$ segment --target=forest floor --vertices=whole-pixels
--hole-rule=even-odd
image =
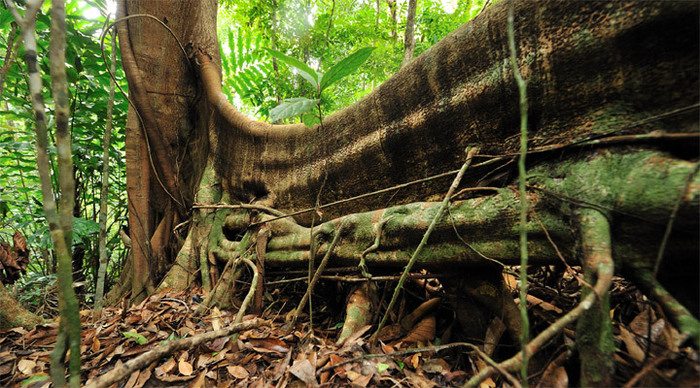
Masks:
[[[167,386],[209,387],[244,386],[302,386],[306,385],[357,386],[409,386],[413,387],[460,386],[476,371],[488,365],[473,349],[461,342],[451,309],[441,305],[412,329],[416,341],[408,340],[412,333],[396,340],[386,336],[373,347],[369,341],[371,331],[369,326],[339,344],[335,342],[342,324],[343,297],[334,297],[338,283],[324,282],[316,291],[313,336],[308,316],[302,316],[290,330],[284,317],[304,291],[304,283],[280,283],[280,288],[269,287],[263,313],[264,325],[240,333],[238,337],[226,336],[186,349],[177,351],[125,376],[118,387]],[[81,344],[83,379],[86,383],[162,344],[224,328],[233,323],[235,313],[212,308],[198,318],[193,312],[204,297],[199,289],[188,293],[165,293],[151,296],[143,302],[127,309],[116,307],[104,309],[101,319],[94,319],[91,310],[81,311],[83,327]],[[658,306],[646,300],[637,290],[622,279],[616,277],[611,295],[611,314],[617,350],[615,354],[615,384],[622,386],[698,386],[700,382],[700,367],[697,349],[664,318]],[[47,387],[51,351],[55,342],[57,323],[51,322],[29,331],[17,328],[0,333],[0,386]],[[557,275],[542,269],[532,276],[536,280],[530,290],[530,311],[533,331],[540,331],[576,304],[580,297],[574,277]],[[575,326],[570,326],[530,361],[531,385],[564,387],[578,382],[578,363],[573,341],[576,336]],[[483,352],[497,360],[511,357],[518,348],[493,318],[484,338],[471,340]],[[481,386],[508,386],[503,377],[494,377]]]

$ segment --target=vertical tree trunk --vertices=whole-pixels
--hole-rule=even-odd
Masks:
[[[391,19],[391,35],[392,39],[396,39],[397,37],[397,7],[396,0],[386,0],[388,5],[389,10]]]
[[[172,230],[189,207],[207,159],[209,146],[208,133],[215,128],[215,116],[198,96],[194,68],[176,38],[184,45],[188,44],[215,54],[218,65],[219,53],[216,37],[216,0],[187,0],[172,2],[133,0],[121,0],[118,7],[119,15],[149,14],[171,27],[175,37],[159,22],[147,17],[136,17],[118,23],[119,44],[128,81],[130,98],[135,102],[139,115],[130,105],[126,131],[127,186],[130,236],[132,243],[130,275],[121,280],[132,283],[122,291],[131,292],[132,302],[143,299],[170,266],[180,245]]]
[[[110,77],[109,98],[107,108],[105,132],[103,138],[103,154],[102,158],[103,166],[101,178],[100,204],[99,211],[99,239],[98,243],[99,257],[99,263],[95,295],[95,309],[99,317],[103,304],[104,285],[107,266],[109,257],[108,257],[106,244],[107,242],[107,211],[109,188],[109,155],[111,136],[113,121],[113,113],[115,86],[114,80]],[[110,70],[112,74],[116,74],[116,34],[113,28],[111,34],[112,51],[110,57]]]
[[[406,24],[404,40],[404,57],[402,63],[402,67],[406,65],[413,57],[415,45],[415,19],[417,3],[417,0],[409,0],[408,5],[407,17]]]

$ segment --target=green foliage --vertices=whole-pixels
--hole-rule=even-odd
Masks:
[[[321,119],[321,106],[323,99],[321,99],[323,91],[328,87],[358,70],[363,63],[367,60],[374,49],[373,47],[365,47],[353,53],[332,66],[326,74],[320,74],[301,61],[277,51],[270,49],[266,49],[270,54],[284,63],[297,69],[302,77],[307,80],[316,91],[317,99],[313,100],[304,97],[288,98],[270,111],[270,118],[273,122],[295,116],[307,114],[301,119],[307,126],[315,121],[310,119],[308,113],[316,106],[319,110],[317,118],[320,123]]]
[[[374,47],[365,47],[353,53],[331,67],[323,76],[320,83],[320,90],[322,91],[336,82],[358,70],[361,65],[369,59],[369,57],[374,49]]]
[[[284,54],[278,51],[267,48],[266,51],[273,57],[278,59],[284,63],[298,70],[300,75],[312,85],[317,90],[319,86],[319,74],[305,63],[297,59],[290,56]]]
[[[148,343],[148,339],[134,330],[133,330],[126,332],[121,332],[124,337],[133,341],[140,345],[144,345]]]
[[[220,0],[218,20],[220,24],[219,39],[222,43],[222,57],[227,56],[224,48],[230,26],[239,26],[240,30],[260,38],[260,43],[283,56],[267,51],[257,54],[274,68],[264,73],[265,80],[255,101],[240,95],[236,98],[231,95],[231,100],[244,112],[255,115],[259,119],[270,119],[270,110],[286,99],[299,96],[316,97],[322,79],[308,69],[317,69],[316,73],[329,75],[332,64],[365,47],[375,47],[373,54],[362,66],[362,70],[332,82],[335,86],[331,93],[325,93],[322,99],[324,115],[340,109],[361,98],[397,71],[400,67],[403,56],[403,36],[407,7],[406,2],[399,2],[395,21],[391,16],[386,2],[380,0],[378,9],[375,1],[333,0],[329,1],[311,0]],[[485,0],[422,0],[418,2],[415,35],[416,41],[415,54],[419,55],[452,31],[473,18],[482,10]],[[319,119],[310,113],[299,116],[305,124],[311,125]],[[228,85],[227,79],[238,74],[224,69],[224,84]]]
[[[227,32],[224,39],[220,41],[220,45],[222,64],[222,69],[224,73],[224,86],[229,98],[235,100],[237,95],[243,102],[259,108],[266,115],[269,107],[265,106],[265,95],[274,91],[268,81],[274,71],[261,47],[266,43],[261,35],[255,35],[244,29],[235,30],[227,26]]]
[[[69,124],[72,134],[75,171],[77,190],[73,239],[73,246],[80,245],[85,254],[80,258],[81,277],[85,279],[85,296],[91,293],[97,255],[97,217],[99,202],[102,143],[110,78],[100,53],[99,36],[105,20],[97,8],[106,9],[106,2],[102,0],[89,1],[68,0],[66,5],[67,17],[67,36],[66,59],[71,115]],[[35,307],[34,301],[41,296],[53,275],[55,261],[51,252],[52,246],[42,209],[40,185],[36,168],[35,142],[33,131],[34,120],[29,98],[26,76],[26,65],[23,60],[24,49],[20,46],[7,72],[0,102],[0,236],[10,236],[17,229],[26,237],[30,255],[29,271],[25,278],[33,287],[19,288],[21,301]],[[110,152],[112,168],[110,177],[108,222],[109,228],[108,251],[114,253],[108,275],[108,284],[114,283],[122,260],[126,253],[118,237],[119,227],[125,223],[126,205],[124,158],[125,133],[123,129],[128,105],[122,95],[116,94],[115,125]],[[50,82],[48,54],[49,22],[46,6],[37,19],[38,57],[44,84],[44,97],[50,109],[53,105],[49,89]],[[0,6],[0,57],[4,58],[6,52],[15,42],[8,42],[12,19],[8,10]],[[48,149],[52,160],[54,187],[57,183],[55,165],[56,151],[54,147]],[[53,111],[48,110],[48,127],[53,130]],[[105,47],[108,56],[112,45],[108,38]],[[118,62],[118,79],[124,79]]]
[[[272,121],[276,121],[310,112],[315,107],[319,100],[314,100],[303,97],[293,98],[285,99],[282,103],[270,111],[270,118]]]

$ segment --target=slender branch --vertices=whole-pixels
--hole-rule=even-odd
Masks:
[[[313,289],[320,278],[326,267],[333,250],[339,241],[345,222],[342,222],[338,228],[322,260],[309,283],[306,291],[298,305],[296,310],[294,313],[290,327],[293,326],[302,310],[305,308],[307,302],[310,300]],[[313,261],[313,256],[311,256],[309,261]]]
[[[530,333],[529,320],[527,312],[527,299],[528,281],[527,276],[528,266],[527,229],[528,201],[526,189],[527,174],[526,169],[526,163],[528,132],[528,105],[526,83],[518,68],[514,29],[514,13],[512,0],[509,9],[507,22],[508,42],[510,54],[510,63],[517,84],[519,95],[520,121],[520,153],[518,163],[518,183],[520,202],[520,230],[519,234],[520,248],[520,277],[519,292],[522,327],[520,338],[522,360],[520,374],[524,387],[528,386],[527,378],[528,358],[525,348],[529,340]]]
[[[97,283],[95,294],[95,309],[98,316],[103,306],[104,282],[109,258],[107,254],[107,230],[106,225],[107,221],[109,186],[109,153],[113,123],[113,113],[115,89],[115,83],[114,79],[110,77],[109,95],[108,99],[106,117],[106,124],[103,139],[103,153],[102,160],[103,166],[101,178],[100,203],[99,212],[99,238],[98,242],[99,260]],[[116,50],[112,49],[110,55],[110,72],[116,73]],[[116,39],[116,32],[112,29],[111,34],[113,44]]]
[[[385,324],[388,318],[390,312],[393,308],[396,302],[410,271],[428,240],[437,223],[441,220],[453,194],[459,185],[466,171],[469,167],[474,156],[478,152],[478,148],[467,148],[467,159],[457,174],[435,215],[418,246],[412,255],[401,276],[389,304],[381,321],[371,339],[373,343],[376,339],[378,334]]]
[[[179,350],[194,348],[203,343],[222,337],[261,326],[266,325],[264,320],[258,318],[234,324],[227,328],[204,333],[187,338],[162,343],[153,349],[129,361],[114,368],[93,381],[86,384],[86,388],[100,388],[107,387],[120,381],[128,376],[135,371],[143,368],[158,360]]]
[[[36,15],[44,1],[40,0],[28,1],[24,18],[20,17],[12,2],[6,0],[6,5],[10,9],[22,31],[22,36],[25,47],[25,59],[28,69],[30,94],[34,111],[37,158],[37,168],[40,178],[44,212],[58,260],[59,303],[61,314],[60,332],[65,334],[57,337],[61,342],[56,345],[52,358],[51,373],[55,377],[54,384],[58,386],[65,386],[63,359],[66,348],[66,340],[71,353],[69,361],[70,385],[76,387],[80,385],[80,323],[78,313],[78,303],[72,284],[72,265],[70,252],[73,192],[74,185],[72,167],[70,134],[68,128],[68,117],[69,113],[65,69],[65,5],[63,0],[52,1],[50,56],[53,94],[54,94],[57,129],[57,146],[59,166],[59,186],[62,206],[60,216],[52,186],[48,150],[48,132],[45,107],[42,96],[42,80],[38,65],[36,35],[35,37]]]
[[[681,205],[683,198],[686,194],[689,186],[693,180],[693,177],[697,174],[700,169],[700,162],[696,162],[694,168],[687,176],[686,181],[670,214],[658,252],[653,270],[654,277],[656,277],[665,253],[666,247],[672,231],[674,222]]]
[[[249,258],[243,257],[240,259],[250,268],[253,273],[253,277],[251,281],[251,285],[249,290],[240,307],[240,308],[235,317],[234,322],[236,324],[240,323],[255,293],[258,281],[259,274],[256,266]]]
[[[287,217],[287,214],[278,210],[263,205],[249,204],[213,204],[195,203],[192,207],[192,209],[243,209],[256,210],[264,212],[277,217]],[[263,223],[267,221],[263,221]]]
[[[14,62],[16,53],[22,40],[17,38],[19,27],[18,23],[13,23],[10,31],[7,38],[7,45],[3,65],[0,69],[0,95],[2,95],[4,90],[4,85],[5,79],[10,68]]]

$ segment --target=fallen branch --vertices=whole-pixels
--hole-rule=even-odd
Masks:
[[[178,350],[193,348],[205,342],[264,325],[266,321],[257,318],[240,323],[234,324],[227,328],[204,333],[190,337],[168,342],[164,344],[159,345],[153,349],[123,364],[117,366],[110,371],[99,377],[93,381],[87,383],[85,388],[92,388],[107,387],[122,380],[135,371],[141,369],[162,358],[169,355]]]

